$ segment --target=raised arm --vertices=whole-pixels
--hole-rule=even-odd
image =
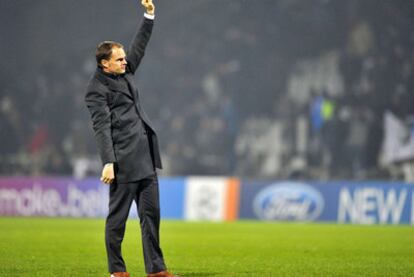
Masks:
[[[128,63],[127,68],[128,72],[134,73],[138,67],[145,53],[146,47],[151,35],[153,27],[155,7],[151,0],[142,0],[141,4],[145,7],[146,11],[144,15],[144,19],[142,23],[130,45],[128,49],[126,59]]]

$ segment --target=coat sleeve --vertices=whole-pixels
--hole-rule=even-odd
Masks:
[[[126,58],[128,63],[127,68],[128,66],[128,72],[134,74],[140,63],[145,53],[146,47],[151,35],[154,23],[154,20],[146,18],[144,18],[141,24],[141,26],[138,30],[128,49]]]
[[[104,92],[88,91],[85,97],[86,104],[91,116],[93,128],[95,135],[97,143],[99,153],[103,164],[110,163],[114,163],[116,160],[114,152],[111,131],[111,116],[107,102]]]

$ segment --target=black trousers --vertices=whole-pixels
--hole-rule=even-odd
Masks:
[[[108,259],[108,268],[110,273],[117,272],[126,272],[126,267],[121,252],[121,246],[124,236],[126,223],[131,205],[134,199],[137,206],[138,214],[140,221],[145,267],[147,273],[153,273],[166,270],[162,252],[159,243],[159,235],[160,217],[159,198],[158,179],[156,174],[138,181],[122,184],[116,183],[110,184],[109,211],[106,221],[105,239]]]

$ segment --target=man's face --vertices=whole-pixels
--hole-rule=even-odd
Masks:
[[[102,60],[103,70],[108,73],[115,74],[121,74],[125,73],[126,69],[127,62],[125,58],[126,56],[125,52],[123,48],[116,47],[112,47],[112,54],[109,60]]]

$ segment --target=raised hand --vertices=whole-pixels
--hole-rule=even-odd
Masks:
[[[155,7],[152,1],[153,0],[142,0],[141,3],[146,9],[146,13],[151,14],[149,15],[153,15],[155,11]]]

